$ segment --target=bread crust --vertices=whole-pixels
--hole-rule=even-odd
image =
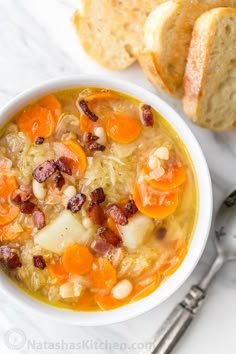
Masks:
[[[155,54],[151,52],[146,52],[139,55],[138,59],[144,73],[151,83],[155,86],[171,95],[172,93],[171,89],[168,85],[168,81],[164,81],[164,78],[162,78],[160,70],[158,70],[158,64],[156,61]]]
[[[224,7],[210,10],[199,17],[194,26],[184,78],[184,86],[183,107],[184,111],[192,121],[201,126],[217,131],[222,131],[236,128],[236,109],[234,100],[230,101],[230,96],[236,95],[236,87],[231,85],[227,75],[234,69],[236,73],[236,46],[234,43],[234,48],[224,48],[216,47],[220,50],[225,50],[222,54],[226,60],[220,64],[218,56],[213,56],[214,52],[214,41],[217,29],[221,26],[224,19],[230,16],[234,19],[234,29],[236,25],[236,9]],[[221,112],[222,104],[226,105],[224,111],[231,111],[235,118],[230,120]],[[222,96],[217,96],[223,86],[227,93],[227,97],[223,97],[226,101],[222,103]],[[221,71],[217,76],[217,67],[214,68],[213,59],[221,66]],[[212,114],[206,110],[207,105],[216,111],[212,120]],[[220,41],[224,42],[227,38],[223,37]],[[236,29],[235,36],[233,44],[236,40]],[[215,102],[213,108],[211,101]],[[235,58],[235,62],[232,62],[233,58]],[[227,52],[227,49],[230,53],[230,56]],[[216,73],[214,76],[214,70]]]

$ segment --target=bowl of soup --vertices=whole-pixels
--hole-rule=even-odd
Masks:
[[[203,251],[207,239],[212,217],[212,195],[211,182],[206,162],[198,143],[189,129],[179,115],[161,99],[142,88],[126,82],[95,77],[81,76],[50,81],[19,95],[1,110],[0,157],[0,288],[9,297],[26,308],[62,321],[82,325],[103,325],[125,320],[141,314],[162,303],[186,280],[196,265]]]

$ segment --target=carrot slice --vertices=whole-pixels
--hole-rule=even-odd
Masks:
[[[161,278],[156,274],[153,274],[139,281],[134,288],[131,294],[131,295],[124,299],[119,300],[114,298],[111,294],[106,295],[98,294],[95,295],[95,299],[100,309],[105,310],[111,310],[128,304],[128,303],[136,301],[147,296],[151,293],[159,286]]]
[[[74,245],[68,247],[65,251],[62,258],[62,262],[66,272],[75,274],[79,275],[83,275],[89,272],[91,269],[93,261],[93,256],[87,247],[78,244],[74,244]]]
[[[60,117],[62,112],[62,108],[60,103],[54,94],[50,94],[40,99],[39,104],[40,106],[50,110],[54,118],[56,125]]]
[[[114,115],[107,120],[105,128],[107,135],[114,141],[121,144],[126,144],[131,143],[136,140],[140,136],[142,128],[142,126],[139,120],[133,117],[122,115]]]
[[[68,150],[74,154],[74,158],[69,155],[68,156],[68,157],[73,159],[74,161],[74,166],[77,170],[79,173],[80,177],[83,175],[87,167],[87,158],[85,153],[81,146],[76,142],[72,140],[64,140],[63,143],[67,148]]]
[[[90,276],[93,283],[93,286],[97,289],[104,290],[108,291],[112,289],[112,288],[115,284],[117,279],[116,275],[116,271],[115,269],[109,261],[105,258],[100,257],[94,260],[91,272],[90,271]]]
[[[186,179],[186,173],[184,167],[176,167],[178,168],[174,168],[170,171],[167,171],[164,176],[163,176],[157,180],[154,179],[148,180],[147,179],[147,183],[151,185],[154,189],[155,188],[162,190],[169,190],[174,189],[180,186],[185,183]]]
[[[114,93],[110,91],[105,91],[107,92],[99,92],[94,94],[87,97],[85,97],[85,101],[88,102],[90,102],[96,100],[100,100],[113,98],[117,97],[115,98],[119,97]]]
[[[65,283],[68,279],[68,273],[66,272],[64,267],[60,259],[54,263],[51,263],[48,267],[48,271],[51,278],[56,279],[56,283],[57,285],[61,285]]]
[[[88,133],[87,132],[93,133],[95,125],[94,122],[89,119],[86,115],[82,114],[80,117],[80,122],[79,120],[80,124],[79,122],[80,126],[80,130],[84,133]]]
[[[119,300],[114,298],[111,294],[107,295],[102,295],[98,294],[96,295],[95,296],[95,300],[97,303],[101,310],[111,310],[125,305],[129,303],[130,298],[127,298]]]
[[[173,191],[165,192],[159,191],[153,188],[146,183],[142,182],[141,184],[136,184],[134,188],[133,197],[137,207],[141,213],[152,218],[163,219],[170,215],[174,213],[178,205],[179,198],[178,197],[178,192],[174,190]]]
[[[0,206],[0,226],[6,225],[7,224],[13,221],[18,215],[20,211],[21,210],[17,207],[16,206],[5,203],[1,203]]]
[[[14,220],[18,215],[20,211],[20,210],[17,206],[8,204],[7,201],[8,198],[11,194],[17,187],[16,181],[15,177],[10,174],[0,174],[0,198],[1,198],[6,201],[2,203],[0,203],[0,226],[2,226],[8,224]],[[19,235],[15,235],[15,232],[10,231],[9,227],[7,228],[2,229],[2,234],[5,234],[4,238],[6,239],[8,235],[8,231],[9,233],[9,238],[12,239],[17,237]]]
[[[18,123],[19,129],[23,132],[34,142],[38,137],[48,138],[53,134],[56,125],[51,111],[36,104],[25,109],[18,119]]]
[[[0,173],[0,198],[2,198],[7,199],[8,197],[17,187],[16,181],[15,177],[9,174],[5,174],[1,175]]]

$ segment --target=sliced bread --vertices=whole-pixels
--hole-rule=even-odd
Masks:
[[[196,22],[193,33],[184,80],[184,88],[183,107],[185,112],[193,121],[202,126],[214,130],[221,131],[236,128],[236,9],[230,8],[218,8],[209,11],[202,15]]]
[[[100,64],[108,69],[117,70],[125,69],[135,61],[138,54],[141,51],[143,43],[142,38],[144,23],[149,13],[159,4],[166,0],[81,0],[78,8],[73,17],[73,23],[81,43],[88,55],[89,55]]]
[[[139,56],[139,61],[147,77],[155,86],[164,91],[177,97],[182,97],[183,91],[183,80],[189,47],[194,24],[197,18],[205,12],[213,8],[224,6],[229,7],[236,7],[236,0],[169,0],[159,5],[151,12],[146,21],[144,27],[144,50]]]

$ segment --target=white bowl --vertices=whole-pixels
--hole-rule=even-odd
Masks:
[[[137,302],[128,305],[114,310],[102,312],[78,312],[70,310],[53,307],[37,300],[27,294],[14,285],[12,281],[2,272],[0,272],[0,290],[4,291],[7,297],[11,297],[20,306],[26,307],[31,311],[36,311],[40,314],[46,315],[53,319],[68,323],[86,326],[101,325],[110,324],[126,320],[142,314],[150,310],[164,301],[170,296],[184,283],[191,273],[202,255],[208,236],[210,228],[212,216],[212,206],[213,202],[211,181],[209,171],[201,149],[198,143],[190,130],[178,114],[166,103],[155,95],[134,84],[118,80],[109,79],[98,77],[92,77],[87,76],[69,77],[49,81],[27,91],[21,94],[9,102],[0,112],[0,124],[3,124],[17,112],[29,103],[46,94],[68,88],[89,86],[110,88],[127,94],[137,98],[150,105],[155,109],[170,123],[184,143],[192,159],[196,173],[199,193],[199,212],[198,219],[188,253],[183,262],[176,272],[171,276],[155,291],[150,295]]]

